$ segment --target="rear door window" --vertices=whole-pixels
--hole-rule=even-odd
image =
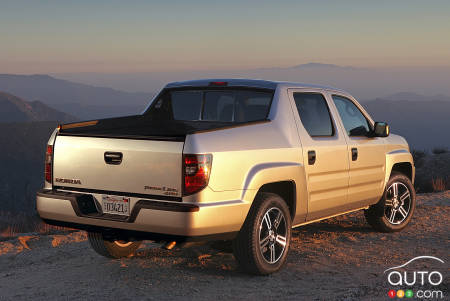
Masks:
[[[316,93],[294,93],[294,98],[295,102],[298,112],[300,118],[303,125],[311,137],[319,137],[334,136],[334,129],[331,118],[328,106],[326,100],[322,94]]]

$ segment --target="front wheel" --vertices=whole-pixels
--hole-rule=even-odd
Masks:
[[[118,258],[127,257],[135,253],[135,252],[139,247],[142,241],[132,241],[116,240],[112,240],[106,239],[103,233],[97,232],[88,232],[88,239],[91,246],[97,253],[103,256],[110,258]]]
[[[364,211],[367,222],[375,229],[382,232],[396,232],[401,230],[407,226],[412,218],[415,209],[416,201],[416,197],[414,188],[409,178],[402,174],[398,173],[394,173],[390,178],[386,186],[386,189],[380,201],[376,204]]]
[[[237,237],[233,242],[233,252],[236,259],[243,270],[248,273],[260,275],[266,275],[277,271],[282,267],[286,260],[289,248],[291,236],[291,221],[289,209],[284,200],[276,194],[270,193],[259,193],[255,200],[244,224]]]

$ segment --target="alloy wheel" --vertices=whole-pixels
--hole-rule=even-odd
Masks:
[[[259,229],[259,241],[260,251],[262,256],[267,263],[272,264],[276,263],[282,256],[285,251],[286,247],[286,243],[287,229],[286,220],[282,211],[276,207],[272,207],[266,211],[261,221]]]
[[[386,195],[384,211],[384,216],[390,223],[394,225],[398,225],[402,223],[408,216],[411,208],[411,194],[407,186],[400,182],[394,182],[388,189]]]

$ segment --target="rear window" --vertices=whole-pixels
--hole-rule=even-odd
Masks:
[[[267,118],[272,100],[273,96],[273,91],[268,91],[236,89],[232,89],[216,90],[212,89],[198,90],[195,89],[183,90],[178,89],[165,91],[151,106],[145,114],[156,120],[206,121],[233,122],[245,122],[263,120]]]

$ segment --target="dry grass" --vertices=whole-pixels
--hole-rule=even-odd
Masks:
[[[71,230],[67,228],[52,226],[44,223],[38,216],[35,216],[23,214],[14,214],[10,212],[6,212],[2,211],[0,214],[0,238],[8,238],[15,237],[23,233],[31,233],[48,234]]]
[[[433,192],[440,192],[446,190],[446,184],[444,180],[445,179],[439,178],[435,179],[432,179],[432,184]]]
[[[444,152],[439,148],[435,148],[432,153],[427,153],[419,151],[413,151],[416,169],[416,179],[415,183],[416,191],[420,193],[427,193],[438,192],[446,190],[450,190],[450,152]]]

